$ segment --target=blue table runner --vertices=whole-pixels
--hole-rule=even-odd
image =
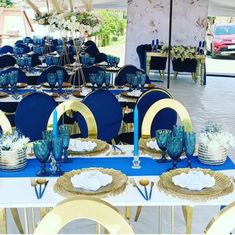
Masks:
[[[61,164],[61,169],[66,172],[76,169],[95,167],[112,168],[120,171],[129,176],[160,175],[165,172],[172,167],[172,162],[164,163],[158,163],[151,158],[145,157],[140,157],[141,165],[141,169],[131,169],[133,157],[104,157],[100,158],[90,157],[88,158],[73,158],[73,162],[68,164]],[[29,159],[27,166],[24,170],[15,172],[6,172],[0,171],[0,177],[35,177],[40,168],[39,162],[35,159]],[[192,165],[194,168],[197,167],[215,170],[215,171],[220,170],[235,169],[235,165],[229,157],[223,165],[215,166],[211,166],[203,164],[199,162],[197,157],[192,158]],[[178,162],[177,167],[186,167],[187,163],[187,159]],[[50,167],[48,162],[47,169]]]

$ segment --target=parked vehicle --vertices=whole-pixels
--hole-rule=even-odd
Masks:
[[[207,52],[211,53],[212,58],[216,57],[218,55],[224,56],[234,54],[235,56],[235,23],[227,23],[223,24],[216,24],[212,25],[211,29],[207,32]]]

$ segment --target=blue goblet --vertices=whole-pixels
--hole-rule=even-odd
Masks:
[[[141,74],[140,77],[140,82],[139,82],[141,86],[141,90],[143,93],[144,89],[144,86],[146,82],[146,74]]]
[[[192,168],[191,161],[191,159],[193,155],[195,150],[196,140],[196,133],[194,132],[185,132],[184,137],[184,143],[185,149],[187,160],[187,167]]]
[[[60,168],[60,164],[63,152],[63,140],[61,136],[59,135],[57,136],[52,138],[52,153],[53,157],[56,162],[56,167],[54,171],[51,173],[56,176],[61,175],[64,173]]]
[[[138,77],[137,76],[133,76],[131,81],[131,85],[133,90],[138,88],[138,83],[139,85],[138,81]]]
[[[120,61],[120,58],[118,57],[114,57],[114,61],[115,67],[117,67]]]
[[[92,89],[94,92],[96,80],[96,74],[94,73],[90,73],[89,76],[90,83],[92,84]]]
[[[177,167],[177,161],[181,155],[183,150],[183,139],[181,138],[176,137],[172,136],[169,136],[167,144],[167,152],[171,159],[172,159],[173,163],[173,165],[171,169],[169,169],[169,170],[178,168]]]
[[[8,90],[9,78],[8,74],[7,73],[5,74],[0,75],[0,84],[3,89],[3,90],[7,91]]]
[[[106,89],[108,90],[110,85],[111,75],[110,73],[105,73],[105,78],[104,78]]]
[[[59,88],[59,93],[61,94],[62,93],[62,89],[64,77],[64,73],[63,70],[60,70],[56,71],[57,76],[57,80]]]
[[[71,163],[72,161],[72,159],[68,158],[68,150],[70,139],[70,129],[68,125],[61,125],[59,128],[59,132],[62,137],[63,141],[63,151],[64,149],[63,153],[64,157],[62,158],[62,162],[65,163]]]
[[[52,131],[50,130],[44,130],[42,133],[43,139],[47,142],[50,153],[50,156],[48,160],[50,162],[52,155],[51,150],[52,152]]]
[[[97,73],[96,79],[96,83],[98,88],[101,88],[104,82],[104,75],[99,73],[98,75]]]
[[[55,87],[57,81],[56,74],[54,73],[48,73],[47,76],[47,80],[51,89],[52,93],[54,91],[54,87]]]
[[[37,173],[35,174],[38,176],[47,176],[51,174],[46,170],[46,168],[45,163],[47,162],[50,155],[50,153],[47,142],[44,140],[36,140],[38,141],[34,141],[33,145],[33,149],[35,156],[41,164],[41,170]]]
[[[178,125],[174,125],[172,130],[173,134],[173,136],[177,137],[178,138],[182,138],[183,140],[184,136],[184,126]]]
[[[16,86],[18,79],[18,71],[13,71],[9,73],[9,81],[11,88],[11,89],[12,95],[16,89],[17,86]]]
[[[171,134],[171,130],[165,129],[160,129],[156,131],[156,140],[158,145],[162,152],[162,158],[156,161],[159,163],[163,163],[169,161],[166,158],[166,154],[168,138],[169,138]]]

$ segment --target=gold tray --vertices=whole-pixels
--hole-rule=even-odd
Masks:
[[[172,182],[172,177],[178,175],[182,173],[187,173],[192,169],[186,168],[180,168],[178,169],[172,170],[161,175],[158,183],[159,189],[172,196],[176,196],[185,199],[200,201],[205,201],[210,199],[214,199],[227,194],[231,193],[233,190],[233,185],[229,177],[221,173],[213,171],[208,169],[194,168],[193,170],[203,171],[204,174],[209,174],[209,175],[214,177],[215,179],[215,184],[214,186],[210,188],[206,188],[198,191],[188,190],[188,189],[177,186]]]
[[[74,151],[68,150],[68,153],[71,155],[88,156],[94,156],[98,154],[105,153],[107,151],[109,151],[109,147],[110,148],[108,144],[104,141],[96,139],[84,138],[77,138],[78,140],[83,141],[91,141],[96,143],[97,145],[93,150],[88,152]]]
[[[122,193],[125,189],[128,181],[128,177],[126,175],[119,171],[113,169],[105,168],[83,168],[83,169],[71,171],[58,178],[54,186],[54,191],[61,195],[65,197],[70,197],[76,195],[86,195],[100,197],[104,197],[110,195],[116,195]],[[78,188],[74,188],[71,182],[71,177],[72,177],[77,174],[79,174],[83,171],[87,171],[88,170],[98,170],[104,174],[108,174],[112,176],[112,183],[109,184],[95,191],[90,191]]]

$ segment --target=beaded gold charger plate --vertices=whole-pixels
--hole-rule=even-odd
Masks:
[[[116,195],[122,193],[125,189],[128,181],[128,177],[126,175],[119,171],[113,169],[105,168],[85,168],[78,170],[74,170],[66,173],[62,176],[58,178],[54,186],[54,191],[61,195],[65,197],[69,197],[77,195],[86,195],[99,197],[103,197],[111,195]],[[104,174],[108,174],[112,176],[112,182],[106,186],[102,187],[95,191],[82,189],[82,188],[74,188],[71,182],[71,178],[75,175],[79,174],[84,171],[90,171],[92,170],[99,170],[100,172]]]
[[[17,83],[16,87],[17,85],[17,88],[25,88],[29,85],[26,83]]]
[[[205,201],[210,199],[214,199],[227,194],[231,193],[233,190],[233,185],[229,177],[219,172],[217,172],[207,169],[195,168],[192,170],[197,170],[214,177],[215,181],[215,185],[214,186],[209,188],[205,188],[201,190],[191,190],[177,186],[173,183],[172,178],[177,175],[179,175],[182,173],[188,173],[188,171],[193,169],[185,168],[180,168],[178,169],[172,170],[161,175],[158,183],[159,189],[172,196],[176,196],[184,199],[200,201]]]
[[[120,95],[123,97],[130,99],[135,99],[135,100],[139,98],[141,96],[137,96],[129,95],[129,92],[122,92]]]
[[[73,90],[72,95],[79,98],[84,98],[85,96],[85,95],[81,93],[83,92],[78,91],[74,91]]]
[[[63,88],[68,88],[72,87],[72,84],[68,82],[63,82],[62,87]],[[50,88],[50,86],[48,82],[44,82],[46,83],[42,83],[42,86],[48,88]],[[57,89],[59,87],[57,83],[55,86]]]
[[[110,146],[105,142],[101,140],[88,138],[78,138],[76,139],[85,142],[91,141],[96,143],[96,147],[92,150],[88,151],[73,151],[69,149],[68,151],[70,155],[87,156],[92,156],[108,152],[110,148]]]
[[[140,138],[139,143],[139,147],[141,151],[145,154],[147,154],[151,156],[156,159],[160,159],[162,155],[162,152],[159,148],[159,150],[151,148],[147,146],[147,143],[151,141],[156,141],[156,139],[154,138],[148,138],[146,139]],[[181,160],[186,158],[185,153],[183,152],[181,157],[180,158]],[[165,157],[170,160],[170,157],[168,156]]]

